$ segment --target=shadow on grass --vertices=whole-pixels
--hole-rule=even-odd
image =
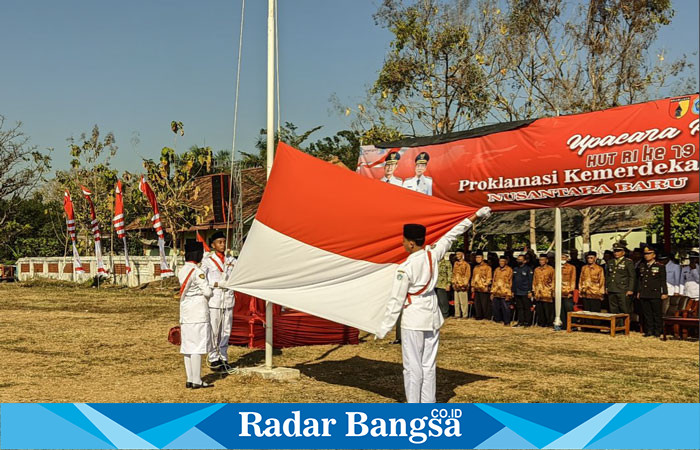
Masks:
[[[264,364],[265,360],[265,350],[260,349],[258,350],[254,350],[238,358],[237,360],[228,362],[234,367],[255,367]],[[226,378],[228,374],[224,372],[211,372],[202,377],[203,381],[210,383],[220,379]],[[282,349],[273,349],[273,356],[278,356],[282,354]]]
[[[405,395],[403,381],[403,368],[401,364],[397,363],[368,359],[357,356],[345,360],[335,361],[325,361],[309,364],[300,364],[294,367],[303,374],[318,381],[361,389],[401,402],[405,402]],[[455,388],[475,382],[490,379],[490,377],[458,371],[445,369],[437,367],[437,387],[436,400],[440,403],[445,403],[455,396]]]

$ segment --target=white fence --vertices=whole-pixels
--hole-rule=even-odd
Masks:
[[[72,258],[66,257],[43,257],[21,258],[17,261],[17,278],[21,281],[42,278],[80,282],[86,281],[97,274],[97,265],[95,256],[85,256],[80,258],[85,274],[79,274],[74,271]],[[105,255],[104,262],[107,270],[109,270],[108,280],[121,285],[135,286],[160,279],[160,256],[130,256],[131,273],[127,275],[123,256],[113,256]],[[168,256],[168,263],[173,271],[177,274],[177,269],[184,264],[184,257]]]

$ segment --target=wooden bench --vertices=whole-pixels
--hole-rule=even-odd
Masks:
[[[663,317],[663,340],[667,340],[667,327],[674,327],[674,335],[678,336],[682,340],[684,337],[684,333],[676,333],[676,327],[681,330],[687,330],[691,329],[700,330],[700,318],[676,317]]]
[[[614,337],[617,331],[624,331],[625,335],[629,335],[630,329],[630,318],[629,314],[616,314],[585,311],[567,312],[567,332],[571,332],[573,328],[588,328],[609,331],[611,336]],[[610,326],[596,325],[587,323],[573,322],[573,318],[587,320],[606,321],[610,321]],[[624,319],[624,326],[619,326],[616,325],[618,319]]]

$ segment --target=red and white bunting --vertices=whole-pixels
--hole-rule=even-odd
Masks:
[[[125,230],[123,199],[122,182],[118,180],[115,187],[115,205],[113,221],[113,225],[117,235],[117,237],[123,239],[125,259],[125,269],[127,274],[131,273],[131,269],[128,254],[127,242]]]
[[[172,270],[169,267],[165,255],[165,247],[164,234],[162,226],[156,197],[145,176],[142,176],[139,183],[139,190],[146,196],[150,203],[154,214],[151,219],[152,225],[158,237],[158,244],[161,261],[161,277],[164,278],[169,277],[174,275]]]
[[[95,244],[95,252],[97,263],[97,277],[106,277],[108,273],[104,266],[101,248],[101,235],[98,221],[97,219],[93,202],[91,198],[92,193],[88,189],[83,186],[81,186],[82,191],[89,204],[91,216],[91,228]]]
[[[76,231],[73,204],[69,193],[67,189],[64,193],[64,210],[66,214],[66,218],[67,230],[70,236],[72,245],[74,264],[74,271],[78,273],[84,273],[76,245]]]

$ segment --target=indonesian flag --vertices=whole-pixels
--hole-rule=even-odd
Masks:
[[[97,277],[104,277],[108,274],[104,267],[101,248],[101,235],[98,222],[95,211],[94,205],[91,198],[92,193],[88,189],[81,185],[81,189],[83,194],[87,200],[90,208],[91,220],[91,228],[93,235],[95,246],[95,252],[97,263]]]
[[[173,276],[173,272],[169,267],[166,260],[165,251],[165,247],[164,234],[162,226],[156,197],[144,175],[142,176],[139,183],[139,189],[148,199],[154,214],[151,219],[153,227],[156,232],[158,239],[158,243],[161,260],[161,277],[164,278]]]
[[[115,204],[113,222],[113,226],[116,232],[118,238],[123,240],[125,259],[125,269],[128,275],[131,271],[130,262],[129,262],[127,242],[126,235],[124,227],[125,227],[123,204],[123,197],[122,184],[120,180],[118,180],[115,187]]]
[[[64,195],[64,209],[66,217],[67,230],[71,239],[74,263],[74,271],[78,273],[84,273],[76,245],[76,231],[73,203],[68,190],[65,190]]]
[[[421,223],[427,227],[426,244],[432,244],[476,210],[400,187],[370,179],[320,160],[280,143],[269,180],[259,208],[231,278],[225,285],[238,291],[323,318],[374,333],[379,330],[390,295],[396,267],[409,256],[402,247],[403,225],[407,223]]]

